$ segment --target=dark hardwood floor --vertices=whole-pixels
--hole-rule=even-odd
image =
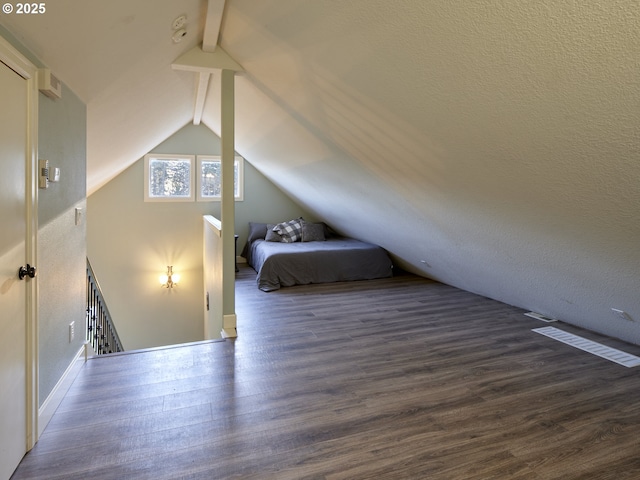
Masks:
[[[547,324],[524,316],[520,309],[410,275],[374,281],[295,287],[265,294],[255,287],[255,272],[242,266],[237,281],[238,340],[197,344],[89,360],[35,448],[24,458],[13,479],[406,479],[640,479],[640,369],[623,367],[530,331]],[[557,323],[561,328],[638,355],[640,348]]]

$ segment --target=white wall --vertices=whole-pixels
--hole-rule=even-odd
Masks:
[[[124,346],[128,350],[203,340],[204,326],[202,215],[208,214],[219,217],[221,205],[217,202],[143,202],[143,180],[144,162],[141,158],[129,168],[88,197],[87,236],[89,257]],[[236,203],[236,226],[239,237],[238,254],[244,245],[249,221],[279,221],[307,214],[253,168],[249,162],[245,162],[245,178],[244,201]],[[205,126],[188,125],[154,149],[152,153],[195,154],[220,154],[220,139]],[[172,265],[181,278],[179,286],[170,290],[160,287],[158,276],[166,271],[166,265]]]
[[[640,11],[634,1],[581,2],[407,1],[372,0],[347,2],[267,0],[260,2],[233,0],[227,4],[221,44],[247,71],[237,79],[236,143],[239,152],[295,199],[346,233],[384,246],[407,269],[477,293],[640,344],[640,163],[637,156],[640,149]],[[203,120],[217,130],[214,100],[206,106]],[[611,306],[627,311],[636,322],[621,320],[611,313]]]
[[[204,292],[207,304],[204,314],[204,339],[221,339],[224,322],[224,291],[222,229],[222,225],[219,219],[206,215],[203,219],[203,255],[205,268],[203,273],[204,279]]]

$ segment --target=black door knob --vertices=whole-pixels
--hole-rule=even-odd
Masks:
[[[28,264],[26,266],[22,266],[19,268],[18,275],[19,279],[21,280],[28,276],[32,278],[36,277],[37,273],[36,267],[35,267]]]

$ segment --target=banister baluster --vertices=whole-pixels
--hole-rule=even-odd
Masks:
[[[100,287],[96,279],[88,258],[87,261],[87,302],[86,337],[97,354],[114,353],[124,351],[113,321],[104,301]]]

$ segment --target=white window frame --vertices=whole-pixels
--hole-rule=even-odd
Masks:
[[[196,164],[195,155],[167,154],[147,154],[144,158],[144,202],[193,202],[195,199],[195,181]],[[167,160],[188,161],[190,165],[190,178],[189,180],[190,196],[150,196],[150,162],[153,160]]]
[[[196,188],[197,192],[196,195],[197,201],[206,202],[221,201],[221,196],[202,196],[202,168],[203,162],[217,161],[221,163],[222,159],[220,155],[197,155],[197,184]],[[240,156],[234,156],[234,166],[238,165],[237,191],[234,196],[235,201],[243,201],[244,191],[244,159]]]

